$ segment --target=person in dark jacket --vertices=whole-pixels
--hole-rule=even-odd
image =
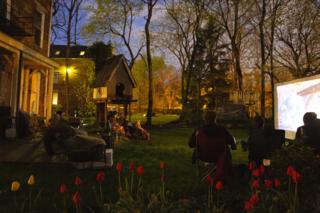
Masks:
[[[317,114],[313,112],[308,112],[304,114],[303,119],[304,125],[297,128],[295,141],[297,142],[301,142],[310,147],[314,149],[315,149],[315,151],[319,152],[320,148],[320,120],[318,119],[317,118]]]
[[[230,145],[232,149],[236,149],[236,146],[234,138],[224,127],[217,125],[216,120],[216,113],[213,111],[207,111],[204,118],[205,120],[205,125],[202,127],[195,130],[191,136],[189,140],[189,147],[194,148],[195,150],[193,158],[193,162],[196,160],[200,160],[205,162],[214,163],[216,164],[216,169],[215,180],[224,180],[228,178],[232,173],[232,159],[230,150],[229,145]]]

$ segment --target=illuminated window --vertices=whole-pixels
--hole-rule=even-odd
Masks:
[[[85,51],[80,51],[80,56],[84,56],[85,55]]]
[[[58,105],[58,93],[56,92],[53,93],[52,104],[54,105]]]
[[[61,52],[59,50],[55,52],[55,55],[60,55]]]

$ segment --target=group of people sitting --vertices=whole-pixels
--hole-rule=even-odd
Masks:
[[[189,147],[194,148],[194,152],[192,160],[194,162],[198,161],[198,160],[209,163],[213,163],[216,167],[215,178],[217,180],[226,180],[233,175],[232,157],[229,149],[236,149],[236,143],[234,138],[226,128],[219,126],[216,122],[216,112],[207,110],[204,117],[205,125],[195,130],[188,141]],[[242,146],[249,151],[248,160],[255,163],[257,167],[263,164],[263,159],[268,159],[273,151],[282,147],[282,145],[285,141],[284,130],[276,130],[265,127],[265,123],[263,118],[259,116],[256,116],[253,121],[253,125],[249,133],[248,139],[242,142]],[[298,128],[295,141],[302,143],[312,148],[316,154],[320,155],[320,121],[315,113],[309,112],[303,116],[304,125]]]
[[[128,139],[150,140],[150,133],[145,129],[141,126],[141,122],[138,119],[135,123],[131,122],[120,116],[117,119],[116,116],[112,114],[109,114],[107,118],[107,122],[106,131],[110,137],[113,137],[115,141],[119,141],[121,137],[127,140]]]
[[[106,148],[114,148],[114,143],[119,142],[122,136],[127,139],[131,138],[143,140],[150,140],[150,134],[144,129],[142,127],[139,120],[135,123],[128,122],[127,120],[120,118],[116,119],[115,115],[112,114],[108,115],[106,129],[101,132],[101,138],[90,136],[85,131],[72,127],[68,121],[64,117],[64,112],[58,111],[52,119],[50,120],[48,128],[44,135],[45,148],[49,154],[53,154],[55,145],[64,150],[68,152],[77,149],[83,149],[98,145],[104,144]]]

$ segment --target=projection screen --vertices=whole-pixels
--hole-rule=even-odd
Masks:
[[[308,77],[292,81],[276,84],[274,92],[275,92],[275,128],[285,130],[287,139],[294,139],[295,137],[296,130],[299,126],[303,125],[303,115],[307,112],[315,112],[319,119],[320,115],[320,75],[315,75],[317,76]]]

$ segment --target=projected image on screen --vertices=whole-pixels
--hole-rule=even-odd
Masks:
[[[286,85],[278,86],[277,89],[278,105],[277,103],[278,119],[278,129],[281,129],[289,131],[296,131],[297,127],[303,125],[303,115],[307,112],[313,112],[317,113],[318,117],[320,116],[320,77],[318,79],[303,81],[292,83]]]

